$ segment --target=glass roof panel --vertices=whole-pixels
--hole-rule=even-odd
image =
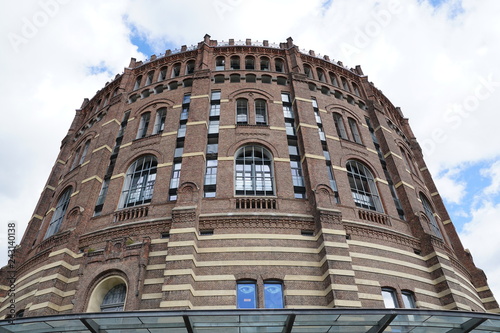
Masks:
[[[499,320],[495,320],[489,319],[487,320],[471,332],[500,332],[500,318]]]

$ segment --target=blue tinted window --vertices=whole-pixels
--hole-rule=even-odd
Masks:
[[[284,308],[283,299],[283,293],[282,284],[275,282],[273,283],[264,283],[264,308]]]
[[[238,283],[237,288],[237,307],[241,309],[245,309],[256,308],[256,287],[255,283],[249,282],[242,283]]]

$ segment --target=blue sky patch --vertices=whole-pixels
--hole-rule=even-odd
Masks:
[[[459,204],[451,202],[443,198],[445,205],[452,220],[459,233],[462,229],[464,224],[469,222],[472,220],[471,211],[481,206],[485,200],[492,199],[499,196],[497,195],[488,198],[482,191],[491,184],[491,178],[482,174],[480,170],[488,169],[493,162],[488,160],[466,165],[456,174],[450,177],[457,182],[464,183],[466,190],[465,195]],[[445,170],[441,172],[441,175],[446,174],[449,170]]]

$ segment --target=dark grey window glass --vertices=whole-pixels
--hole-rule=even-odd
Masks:
[[[256,124],[261,125],[266,125],[267,123],[267,109],[266,102],[263,100],[259,99],[255,101],[255,110]]]
[[[361,144],[362,144],[361,138],[359,132],[357,124],[355,120],[351,118],[348,118],[348,121],[351,132],[355,142]]]
[[[333,113],[333,115],[334,121],[338,136],[343,139],[348,139],[347,132],[346,132],[342,116],[341,115],[337,113]]]
[[[70,200],[72,191],[72,187],[67,188],[60,197],[56,206],[46,233],[44,239],[49,237],[57,233],[61,225],[68,207]]]
[[[430,203],[423,194],[420,194],[420,199],[421,199],[425,214],[427,217],[429,221],[429,226],[431,230],[432,233],[436,236],[440,238],[442,238],[442,234],[441,232],[432,207]]]
[[[150,114],[149,112],[142,114],[141,118],[138,131],[137,134],[136,139],[144,138],[146,136],[148,127],[149,125],[150,118]]]
[[[101,312],[115,312],[124,310],[124,306],[126,294],[126,288],[125,284],[120,284],[115,286],[111,289],[108,292],[104,297],[103,301],[101,305]]]
[[[238,98],[236,107],[237,119],[237,124],[248,124],[248,101],[245,99],[239,99]]]
[[[154,127],[153,134],[157,134],[163,132],[165,124],[166,114],[166,109],[164,108],[162,108],[157,111],[155,123]]]

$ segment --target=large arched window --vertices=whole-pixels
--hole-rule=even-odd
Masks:
[[[154,156],[148,155],[150,156],[145,156],[138,159],[131,165],[127,171],[126,177],[121,196],[120,208],[124,208],[151,202],[156,177],[157,167],[157,161]]]
[[[237,195],[274,196],[273,181],[273,170],[271,154],[264,148],[260,146],[244,146],[238,150],[235,160],[235,191]]]
[[[349,182],[352,194],[355,204],[359,207],[376,211],[383,212],[382,206],[380,200],[373,176],[367,167],[358,161],[353,160],[349,160],[346,165]]]
[[[57,233],[60,227],[65,216],[66,211],[70,201],[72,191],[72,187],[68,187],[59,198],[57,205],[53,214],[48,228],[44,238],[45,239]]]
[[[101,312],[112,312],[123,311],[126,295],[126,285],[123,283],[116,285],[107,292],[100,306]]]
[[[425,214],[428,219],[430,229],[433,235],[438,236],[436,237],[442,238],[442,236],[438,223],[434,214],[434,211],[431,204],[427,199],[421,192],[420,195],[420,199],[421,199]]]
[[[127,292],[127,284],[123,277],[116,275],[112,275],[101,280],[94,288],[89,298],[86,312],[105,312],[124,311]]]

